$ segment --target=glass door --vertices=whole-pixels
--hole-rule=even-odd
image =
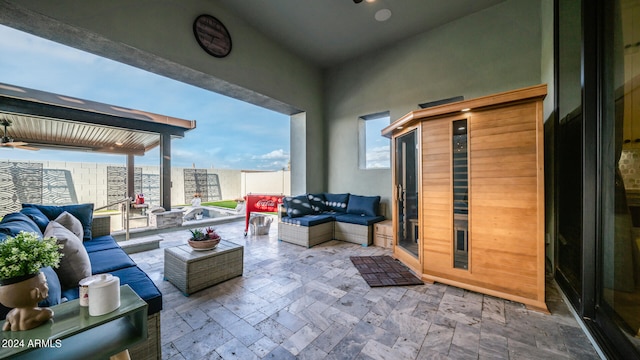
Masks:
[[[468,190],[469,185],[468,174],[467,120],[453,121],[452,156],[453,192],[454,246],[454,267],[461,269],[468,269],[469,248],[468,227],[468,211],[469,207]]]
[[[419,204],[418,199],[419,159],[418,138],[416,129],[396,138],[395,143],[395,172],[397,232],[397,245],[408,252],[417,259],[419,256],[419,240],[418,223]]]
[[[556,250],[557,278],[571,302],[578,309],[582,306],[583,274],[583,189],[583,172],[584,144],[583,139],[584,127],[582,107],[581,78],[581,0],[558,0],[558,37],[559,47],[557,56],[558,76],[558,122],[556,128],[556,166],[555,171],[557,191],[557,235]]]
[[[608,31],[609,41],[605,41],[606,47],[605,100],[602,139],[602,222],[601,249],[599,272],[599,306],[596,321],[604,327],[608,325],[619,330],[635,350],[634,356],[640,354],[640,0],[618,0],[613,2],[610,14],[611,26]],[[611,336],[615,331],[607,331]]]

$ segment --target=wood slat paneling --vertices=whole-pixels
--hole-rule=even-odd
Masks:
[[[542,211],[539,207],[538,178],[539,174],[537,162],[539,158],[537,132],[538,126],[537,109],[535,102],[494,109],[473,114],[470,118],[470,135],[469,145],[471,174],[470,178],[471,210],[472,215],[470,223],[473,250],[472,255],[474,277],[496,290],[500,288],[510,289],[512,293],[526,296],[543,303],[545,298],[538,299],[537,285],[539,272],[543,274],[543,269],[538,269],[538,211]]]

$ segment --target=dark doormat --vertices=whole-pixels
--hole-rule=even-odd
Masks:
[[[367,256],[357,257],[349,257],[356,268],[357,268],[366,282],[372,287],[391,286],[414,285],[425,284],[419,279],[403,264],[389,256]]]

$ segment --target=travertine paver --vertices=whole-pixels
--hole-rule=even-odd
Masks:
[[[370,288],[350,262],[349,256],[390,255],[390,250],[335,241],[327,242],[309,249],[291,244],[277,241],[277,227],[273,226],[269,235],[243,237],[244,221],[218,225],[216,229],[224,239],[245,246],[244,275],[187,296],[162,278],[164,248],[184,243],[190,234],[186,231],[162,234],[161,249],[131,255],[133,259],[145,270],[163,292],[164,300],[161,316],[163,359],[387,359],[598,359],[597,354],[571,314],[551,280],[547,285],[547,302],[552,314],[546,315],[528,310],[521,304],[436,283],[416,286]]]

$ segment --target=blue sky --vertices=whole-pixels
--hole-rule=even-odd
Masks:
[[[172,140],[172,166],[180,167],[215,168],[270,170],[286,169],[289,159],[290,137],[289,116],[278,113],[107,59],[0,25],[0,82],[126,107],[197,121],[197,128],[187,133],[185,138]],[[11,160],[45,160],[93,162],[126,163],[125,155],[100,155],[78,152],[42,150],[38,152],[4,148],[0,151],[0,159]],[[135,160],[136,164],[159,165],[158,148]]]

